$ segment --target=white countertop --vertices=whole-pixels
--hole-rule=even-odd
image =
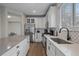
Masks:
[[[58,44],[49,38],[59,38],[56,36],[44,35],[44,36],[52,42],[64,55],[69,56],[79,56],[79,44],[74,43],[72,44]]]
[[[23,40],[24,40],[25,37],[26,37],[28,36],[23,36],[21,35],[19,36],[14,36],[6,38],[4,38],[0,39],[0,57],[2,55],[13,47],[19,43]]]

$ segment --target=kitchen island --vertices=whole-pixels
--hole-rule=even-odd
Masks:
[[[57,36],[43,35],[47,38],[46,42],[47,40],[47,55],[50,56],[79,56],[79,44],[75,43],[69,44],[59,44],[53,41],[51,38],[58,38],[58,36]]]
[[[17,56],[22,55],[23,56],[27,54],[29,47],[29,35],[23,36],[25,35],[14,35],[16,36],[12,36],[5,38],[1,38],[0,41],[0,56]]]

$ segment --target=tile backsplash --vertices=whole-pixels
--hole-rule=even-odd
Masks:
[[[79,43],[79,31],[70,31],[69,34],[70,38],[71,36],[71,41],[73,41],[75,43]],[[64,30],[60,33],[62,34],[59,34],[60,37],[64,39],[67,39],[67,34],[66,29],[64,32]]]
[[[70,31],[69,34],[71,38],[72,41],[76,43],[79,43],[79,31]]]

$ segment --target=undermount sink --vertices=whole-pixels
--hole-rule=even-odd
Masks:
[[[71,43],[66,41],[58,38],[51,38],[53,41],[58,43],[59,44],[73,44]]]

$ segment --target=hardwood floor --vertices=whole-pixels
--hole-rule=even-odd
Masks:
[[[31,43],[30,48],[28,52],[27,56],[46,56],[45,51],[42,45],[42,43]]]

